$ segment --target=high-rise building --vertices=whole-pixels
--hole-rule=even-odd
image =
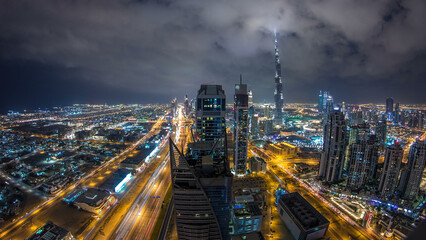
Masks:
[[[399,103],[397,103],[395,104],[394,119],[394,123],[398,125],[400,122],[400,110]]]
[[[281,65],[279,55],[278,44],[277,35],[275,32],[275,85],[275,90],[274,94],[275,106],[275,113],[274,120],[279,123],[282,123],[283,119],[283,89],[282,82],[281,69]]]
[[[318,176],[323,179],[327,182],[337,182],[342,179],[342,175],[345,157],[345,149],[347,140],[346,137],[346,123],[344,114],[339,110],[335,110],[333,109],[327,117],[327,119],[324,125],[323,150],[321,156],[320,164],[320,168]]]
[[[247,164],[248,130],[248,99],[247,84],[242,84],[242,78],[240,75],[240,83],[235,85],[234,110],[234,137],[235,141],[234,160],[234,170],[237,175],[245,175],[247,171]]]
[[[323,92],[320,90],[318,98],[318,108],[317,106],[318,110],[318,113],[322,113],[323,111],[323,100],[324,102]]]
[[[329,94],[326,100],[325,114],[326,112],[327,116],[329,114],[332,109],[333,111],[334,105],[334,101],[332,96],[330,95]]]
[[[394,107],[394,102],[393,98],[387,98],[386,101],[386,117],[388,121],[391,121],[393,117]]]
[[[397,186],[398,180],[403,154],[403,149],[399,143],[395,142],[394,144],[386,148],[383,168],[381,174],[379,186],[378,191],[380,192],[380,196],[384,198],[388,198],[394,195],[394,192]]]
[[[371,135],[368,140],[360,139],[355,143],[350,146],[349,154],[348,173],[347,181],[346,183],[347,187],[355,190],[364,187],[368,183],[372,183],[374,182],[377,169],[378,159],[378,151],[377,140],[375,135]]]
[[[196,134],[197,140],[206,141],[213,141],[216,139],[221,137],[225,131],[226,125],[225,127],[226,99],[225,93],[221,85],[201,85],[201,86],[198,92],[196,106]]]
[[[386,113],[393,113],[394,102],[393,98],[387,98],[386,101]]]
[[[425,141],[421,141],[420,139],[417,139],[410,148],[408,157],[408,161],[401,175],[399,184],[398,189],[401,193],[401,196],[405,199],[415,199],[417,195],[419,190],[422,177],[426,162],[426,145]]]
[[[184,109],[185,115],[186,115],[188,116],[190,112],[190,109],[188,97],[189,96],[185,95],[184,102]]]
[[[364,122],[363,123],[351,126],[350,126],[349,130],[349,134],[345,155],[346,161],[345,159],[345,164],[344,168],[347,172],[349,170],[348,168],[350,160],[349,150],[351,145],[357,142],[357,140],[363,139],[364,140],[368,139],[368,135],[369,136],[371,132],[370,125]]]
[[[227,155],[223,156],[214,153],[218,142],[198,142],[192,143],[189,147],[188,155],[184,156],[178,149],[171,139],[169,139],[170,150],[171,175],[173,195],[173,202],[175,210],[175,218],[178,236],[179,239],[187,240],[196,239],[229,239],[229,231],[230,211],[233,177],[229,170],[229,166]],[[214,159],[218,157],[224,158],[220,160]],[[218,162],[222,162],[222,166],[217,165]]]
[[[265,118],[270,119],[272,116],[271,111],[271,107],[269,105],[265,105],[267,106],[264,106],[264,117],[267,117]]]
[[[384,151],[386,142],[387,134],[387,122],[385,117],[383,117],[381,121],[380,119],[376,124],[375,131],[375,133],[378,139],[379,149],[380,151]]]
[[[171,102],[171,108],[172,116],[175,117],[177,116],[177,108],[178,104],[177,102],[177,98],[174,98]]]
[[[250,90],[248,92],[248,107],[252,107],[253,105],[253,92],[254,91]]]
[[[251,125],[250,130],[251,128],[251,134],[253,135],[257,135],[258,133],[259,128],[258,125],[259,120],[259,116],[258,114],[254,114],[251,121]]]

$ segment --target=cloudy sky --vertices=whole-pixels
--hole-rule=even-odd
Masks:
[[[403,103],[426,103],[426,0],[393,1],[387,0],[227,0],[206,1],[194,0],[121,1],[103,0],[80,1],[15,0],[0,0],[0,111],[77,103],[133,103],[168,102],[174,97],[182,99],[184,95],[194,96],[201,83],[223,84],[230,100],[233,94],[233,84],[238,82],[240,72],[253,91],[256,102],[272,101],[274,88],[273,31],[278,31],[283,74],[285,102],[315,102],[319,90],[329,90],[336,100],[356,103],[375,102],[384,102],[384,98],[391,96]]]

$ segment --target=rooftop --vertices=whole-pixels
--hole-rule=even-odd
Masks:
[[[292,217],[298,225],[300,225],[306,230],[312,229],[325,224],[329,224],[329,221],[323,216],[307,201],[298,193],[294,191],[294,193],[285,194],[280,196],[279,204],[284,208],[290,211],[289,215],[292,215]]]
[[[100,205],[102,205],[101,204],[105,198],[107,198],[111,195],[108,191],[99,189],[91,188],[88,189],[76,198],[75,202],[84,203],[88,204],[89,206],[96,207]]]

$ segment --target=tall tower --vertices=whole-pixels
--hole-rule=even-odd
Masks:
[[[275,90],[274,94],[275,106],[275,121],[281,123],[282,123],[283,117],[283,89],[282,82],[281,69],[281,65],[279,55],[278,44],[277,35],[275,31],[275,71]]]
[[[344,114],[339,110],[331,110],[330,114],[327,117],[324,127],[323,150],[321,156],[320,164],[320,168],[318,176],[323,179],[327,182],[337,182],[342,179],[342,175],[345,157],[346,137],[346,123]]]
[[[218,138],[222,136],[226,128],[225,123],[226,102],[226,98],[225,93],[221,85],[201,85],[201,86],[198,92],[196,106],[196,132],[197,140],[206,141],[213,141]]]
[[[188,97],[189,96],[185,95],[184,102],[184,107],[185,115],[186,115],[188,116],[190,112],[190,109]]]
[[[368,140],[364,139],[360,139],[355,143],[350,146],[349,155],[349,162],[347,183],[347,187],[355,190],[364,187],[368,183],[374,181],[377,168],[378,160],[378,151],[377,140],[375,135],[371,135]]]
[[[221,169],[214,166],[215,158],[214,151],[218,139],[214,142],[196,142],[189,146],[189,153],[186,157],[181,153],[171,139],[169,139],[170,149],[171,178],[173,194],[174,211],[177,230],[178,238],[183,240],[202,239],[212,239],[216,240],[229,239],[230,206],[231,202],[233,180],[232,175],[227,167]],[[225,164],[228,164],[227,160],[225,155]]]
[[[403,154],[403,149],[399,143],[395,142],[394,144],[386,148],[384,163],[383,169],[381,174],[379,186],[379,191],[381,196],[386,198],[391,197],[394,193],[398,180]]]
[[[240,75],[240,83],[235,85],[234,110],[234,136],[235,140],[234,163],[234,170],[237,175],[245,175],[247,170],[247,155],[248,133],[248,99],[247,84],[242,84],[242,78]]]
[[[410,149],[408,157],[408,161],[401,175],[399,186],[399,191],[401,192],[403,199],[415,199],[418,193],[420,186],[424,169],[426,162],[426,145],[425,141],[422,141],[418,139],[413,144]]]

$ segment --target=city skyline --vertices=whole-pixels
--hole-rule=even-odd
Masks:
[[[422,91],[425,87],[425,37],[422,25],[425,17],[422,13],[426,6],[422,1],[401,2],[389,3],[385,2],[353,1],[338,2],[329,0],[318,2],[271,1],[260,6],[254,1],[202,4],[190,1],[178,2],[170,1],[73,3],[67,2],[53,3],[45,2],[36,4],[31,1],[2,1],[3,8],[0,12],[2,51],[0,55],[0,73],[4,83],[1,93],[0,111],[44,108],[79,103],[107,104],[128,103],[166,103],[176,96],[195,96],[195,90],[188,92],[189,86],[205,83],[223,85],[226,92],[231,94],[234,83],[238,83],[238,74],[243,74],[250,89],[255,89],[253,96],[255,102],[273,102],[274,86],[270,84],[274,77],[274,30],[278,33],[278,41],[283,74],[285,102],[316,102],[315,96],[319,90],[326,90],[334,95],[336,102],[364,103],[368,102],[383,103],[385,98],[390,97],[401,103],[424,103],[426,99]]]

